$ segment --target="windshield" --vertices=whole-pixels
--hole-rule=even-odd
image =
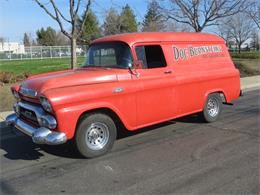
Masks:
[[[132,57],[130,49],[128,45],[124,43],[120,42],[112,42],[108,43],[99,43],[91,45],[88,50],[86,56],[86,60],[84,64],[83,63],[83,67],[95,67],[116,68],[127,68],[132,66]]]

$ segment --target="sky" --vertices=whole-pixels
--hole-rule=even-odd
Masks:
[[[38,6],[34,0],[0,0],[0,37],[4,37],[7,41],[12,42],[22,42],[24,32],[30,33],[35,38],[35,32],[42,27],[46,28],[46,27],[50,26],[57,30],[59,30],[58,24],[50,17]],[[140,22],[142,21],[146,12],[149,0],[94,0],[91,7],[97,16],[99,20],[100,24],[102,24],[106,14],[108,10],[112,7],[116,9],[121,10],[124,5],[129,4],[134,11],[137,21]],[[65,13],[69,14],[69,0],[55,0],[59,8]],[[49,0],[41,0],[42,3],[46,4]]]

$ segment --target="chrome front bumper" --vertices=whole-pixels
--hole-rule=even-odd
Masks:
[[[66,134],[64,133],[56,132],[44,127],[35,128],[19,119],[16,114],[12,114],[6,117],[6,124],[9,125],[13,125],[19,130],[25,134],[32,137],[33,142],[39,144],[57,145],[60,144],[65,143],[67,140]]]

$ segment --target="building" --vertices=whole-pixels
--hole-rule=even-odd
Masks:
[[[17,42],[0,42],[0,53],[5,53],[20,54],[24,54],[25,52],[25,50],[24,45]]]

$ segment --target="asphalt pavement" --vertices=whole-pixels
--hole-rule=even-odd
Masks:
[[[23,135],[14,129],[0,124],[0,153],[1,159],[0,180],[1,194],[117,194],[207,194],[211,193],[232,194],[260,194],[260,94],[260,90],[247,92],[238,100],[234,102],[234,106],[225,106],[220,119],[214,123],[203,123],[194,115],[170,121],[154,126],[142,129],[137,132],[123,135],[116,142],[112,151],[107,155],[94,159],[84,159],[75,153],[70,144],[59,146],[39,146],[32,143],[31,139]]]

